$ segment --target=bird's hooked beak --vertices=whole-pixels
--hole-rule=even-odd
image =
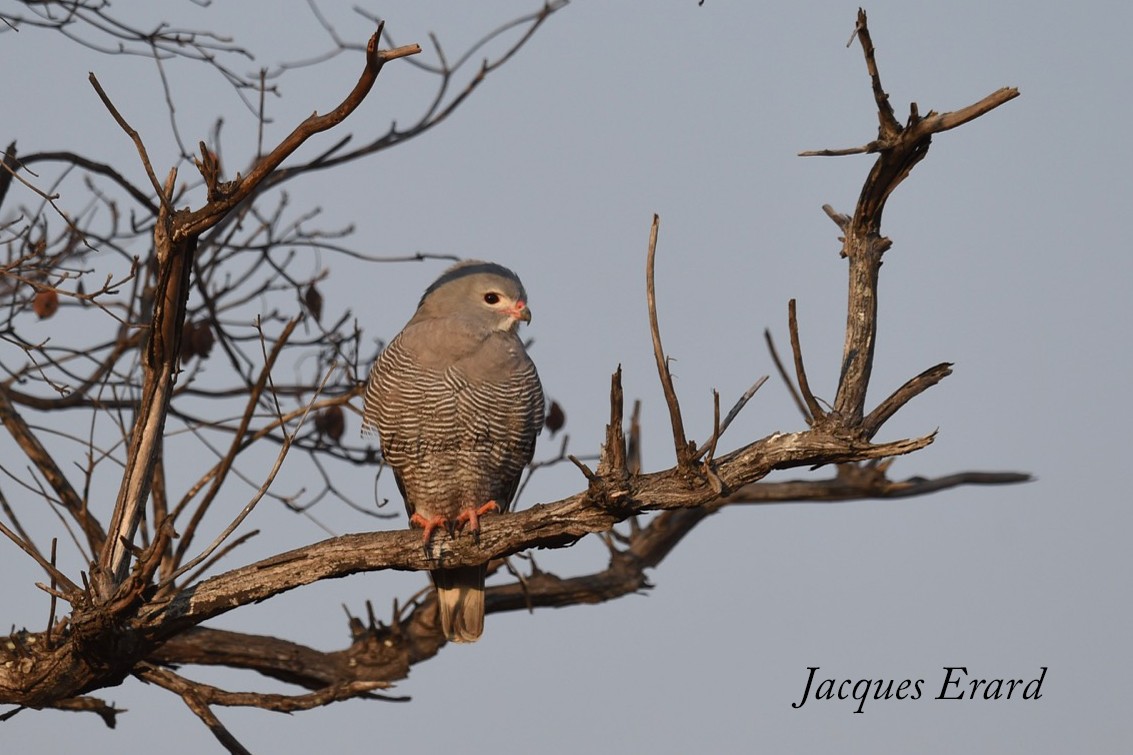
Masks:
[[[530,324],[532,317],[531,311],[526,305],[525,300],[519,299],[515,303],[511,309],[507,310],[507,314],[516,320],[520,320],[526,323]]]

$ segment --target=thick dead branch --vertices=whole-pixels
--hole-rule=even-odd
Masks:
[[[162,203],[154,232],[154,242],[159,271],[147,343],[144,348],[142,393],[137,416],[133,424],[126,464],[107,537],[98,559],[98,568],[92,575],[96,592],[101,599],[109,599],[117,586],[125,579],[128,568],[127,555],[150,491],[153,472],[161,445],[178,362],[193,255],[196,248],[196,238],[175,245],[172,239],[172,221],[166,203]],[[176,177],[176,169],[170,171],[163,190],[171,197]]]
[[[919,496],[962,485],[1010,484],[1028,481],[1031,477],[1014,473],[962,473],[935,479],[915,478],[895,482],[885,478],[886,462],[841,466],[836,478],[769,483],[759,482],[748,485],[708,505],[695,508],[667,510],[630,535],[626,551],[614,550],[604,571],[564,579],[540,569],[511,584],[489,586],[486,595],[486,612],[494,613],[607,602],[650,588],[645,570],[657,567],[698,523],[727,505],[815,502],[820,503]],[[353,643],[344,650],[325,652],[280,639],[198,627],[175,636],[150,657],[160,663],[210,665],[249,669],[281,681],[316,691],[358,680],[396,681],[407,677],[410,666],[434,656],[442,646],[435,636],[435,603],[430,598],[388,626],[371,624],[369,629],[356,631]]]
[[[422,570],[436,567],[436,562],[421,550],[419,536],[408,530],[393,532],[365,533],[330,539],[207,579],[166,601],[155,602],[142,609],[137,621],[139,631],[157,641],[227,611],[315,581],[380,569]],[[712,503],[720,496],[705,479],[691,484],[678,468],[631,478],[621,505],[616,510],[597,505],[587,491],[552,504],[542,504],[511,515],[485,518],[478,546],[472,538],[443,539],[441,560],[447,568],[481,563],[530,548],[565,547],[588,533],[602,532],[635,513],[660,509],[692,508]],[[769,470],[902,455],[930,445],[933,436],[875,445],[836,438],[825,433],[811,432],[773,435],[717,459],[716,473],[729,489],[739,488],[766,475]]]
[[[622,373],[620,365],[611,378],[610,409],[610,417],[596,474],[591,480],[590,493],[593,497],[600,499],[604,505],[618,506],[627,493],[630,474],[627,467],[627,450],[623,427],[623,409],[624,399],[621,378]]]
[[[833,409],[853,425],[862,423],[867,390],[872,369],[876,336],[878,277],[883,254],[892,243],[880,234],[880,227],[886,200],[926,154],[933,134],[962,125],[1019,95],[1015,88],[1002,88],[974,104],[953,113],[920,115],[916,104],[912,103],[907,124],[903,127],[897,120],[882,85],[865,12],[859,9],[855,33],[862,46],[878,116],[878,139],[865,147],[852,150],[801,153],[805,155],[875,152],[879,155],[861,191],[854,214],[849,222],[831,210],[827,211],[844,232],[842,256],[849,259],[849,286],[846,333],[843,355],[843,369]]]
[[[407,677],[411,666],[436,655],[444,645],[438,634],[435,601],[430,595],[402,616],[396,606],[390,625],[378,624],[371,615],[368,629],[355,620],[352,644],[344,650],[326,652],[274,638],[203,628],[192,629],[173,638],[151,656],[152,661],[170,664],[214,665],[254,670],[271,678],[313,690],[364,680],[396,681]],[[656,567],[687,532],[711,513],[708,507],[664,512],[643,529],[635,530],[629,550],[614,550],[607,568],[597,573],[564,579],[539,569],[513,583],[488,587],[486,595],[486,612],[493,613],[606,602],[649,588],[644,569]]]

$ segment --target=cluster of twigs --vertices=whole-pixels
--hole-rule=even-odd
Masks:
[[[495,67],[506,62],[557,7],[550,5],[517,23],[522,37],[453,96],[448,89],[467,55],[450,65],[438,48],[439,94],[420,122],[349,150],[344,138],[309,162],[284,167],[283,161],[314,135],[337,127],[368,95],[385,63],[418,54],[417,44],[381,50],[382,25],[366,46],[364,68],[352,91],[334,110],[304,120],[274,148],[256,157],[247,173],[224,181],[216,150],[201,142],[194,161],[207,197],[197,209],[180,209],[192,188],[179,187],[176,167],[160,180],[140,138],[93,75],[90,80],[109,112],[136,145],[151,186],[135,187],[114,169],[64,152],[18,156],[10,147],[0,177],[0,205],[11,180],[36,164],[60,161],[109,182],[135,202],[128,219],[110,196],[93,189],[91,211],[70,217],[53,237],[45,219],[10,234],[0,272],[0,294],[8,309],[0,335],[22,358],[0,362],[0,421],[36,473],[32,482],[4,471],[59,512],[91,567],[76,577],[57,567],[55,542],[47,553],[32,540],[0,493],[7,520],[0,531],[43,568],[52,614],[45,632],[14,631],[0,657],[0,701],[23,707],[96,711],[113,726],[116,710],[88,694],[131,675],[179,695],[230,752],[245,751],[214,714],[212,706],[246,705],[291,712],[354,697],[393,699],[378,694],[444,645],[432,594],[420,593],[382,622],[369,605],[366,619],[349,617],[352,641],[343,651],[323,652],[274,637],[220,631],[203,625],[216,616],[316,581],[364,571],[429,569],[418,535],[405,530],[339,536],[208,577],[217,560],[250,535],[232,536],[268,490],[289,451],[301,450],[324,482],[317,496],[338,495],[326,465],[375,463],[372,449],[343,439],[344,411],[358,394],[370,359],[360,333],[347,317],[324,323],[320,276],[296,278],[284,247],[335,243],[284,220],[283,205],[264,210],[268,190],[296,177],[362,157],[421,133],[445,119]],[[838,393],[828,410],[809,390],[793,300],[787,316],[794,376],[776,360],[803,413],[808,429],[757,439],[721,455],[719,438],[766,378],[758,379],[722,419],[716,395],[713,433],[699,445],[688,438],[662,344],[653,279],[660,226],[655,216],[646,253],[647,301],[657,366],[669,410],[676,465],[664,471],[641,474],[636,410],[626,435],[620,370],[612,377],[609,425],[595,469],[563,449],[549,464],[571,459],[586,477],[586,488],[573,496],[486,521],[479,540],[455,539],[445,551],[446,567],[483,563],[499,571],[508,555],[570,545],[587,534],[600,533],[609,547],[609,563],[593,574],[564,579],[535,567],[486,593],[488,613],[607,601],[647,587],[646,570],[658,565],[702,519],[728,505],[917,495],[961,484],[1018,482],[1027,476],[1013,473],[966,473],[933,480],[892,481],[885,475],[892,458],[930,445],[933,435],[874,444],[877,430],[907,402],[949,374],[947,363],[927,369],[867,412],[866,395],[872,369],[880,262],[890,243],[879,231],[885,200],[927,151],[932,135],[962,124],[1017,96],[1005,88],[958,112],[920,116],[914,104],[906,125],[897,123],[880,81],[863,12],[855,31],[865,53],[880,121],[878,138],[858,150],[879,154],[852,216],[827,211],[839,225],[849,269],[848,323]],[[199,526],[238,472],[241,455],[265,442],[277,447],[271,470],[236,517],[205,547],[196,542]],[[60,317],[92,307],[109,316],[113,331],[100,343],[60,344],[27,340],[16,327],[31,317]],[[293,695],[227,691],[186,678],[170,667],[187,663],[251,669],[308,691]],[[24,413],[86,409],[90,428],[68,439],[82,448],[81,484]],[[212,468],[177,498],[166,466],[173,422],[217,456]],[[118,494],[110,517],[102,518],[89,499],[93,479],[113,463]],[[772,469],[837,464],[832,479],[776,483],[761,482]],[[129,269],[86,292],[82,282],[96,270],[90,249],[113,252]],[[285,353],[314,353],[309,374],[291,384],[276,383],[272,373]],[[248,301],[289,296],[292,314],[272,313],[251,324],[243,317]],[[218,385],[200,366],[219,357],[235,382]],[[156,54],[169,40],[159,35],[135,39]],[[41,219],[55,196],[49,188],[30,217]],[[98,16],[98,8],[78,2],[57,4]],[[130,252],[145,241],[150,251],[140,258]],[[298,309],[310,330],[300,338]]]

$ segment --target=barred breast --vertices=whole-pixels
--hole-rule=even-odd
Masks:
[[[502,510],[508,509],[525,466],[530,462],[544,415],[544,399],[537,372],[517,335],[504,331],[480,332],[453,322],[431,321],[408,326],[388,345],[374,365],[366,391],[363,428],[377,428],[384,460],[394,471],[409,512],[454,519],[461,510],[495,500]]]

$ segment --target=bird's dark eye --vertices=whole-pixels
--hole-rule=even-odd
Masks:
[[[490,305],[496,305],[500,300],[500,295],[494,292],[490,292],[485,294],[483,298],[486,303]]]

